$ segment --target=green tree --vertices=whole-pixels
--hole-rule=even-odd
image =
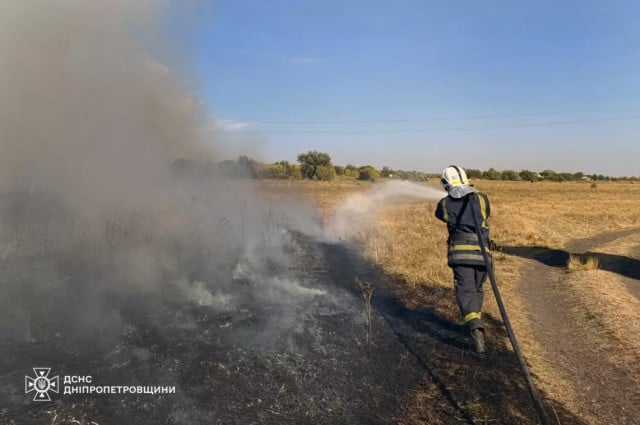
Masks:
[[[532,181],[532,182],[537,180],[537,175],[535,172],[528,170],[521,170],[519,173],[519,177],[523,180],[528,181]]]
[[[501,173],[493,168],[491,168],[488,170],[483,172],[482,175],[483,178],[491,180],[500,180],[501,178]]]
[[[335,165],[334,168],[336,175],[341,176],[343,176],[345,173],[345,168],[341,166],[337,165]]]
[[[345,175],[351,177],[357,177],[358,175],[358,171],[357,167],[351,164],[347,164],[345,167]]]
[[[540,173],[544,179],[548,179],[553,180],[557,174],[554,170],[546,169],[548,170],[544,170]]]
[[[366,166],[360,167],[358,170],[358,180],[370,181],[374,181],[380,178],[380,174],[377,169],[371,166]]]
[[[478,179],[482,178],[482,171],[478,169],[465,169],[467,176],[470,179]]]
[[[306,153],[302,153],[298,155],[297,160],[300,163],[302,175],[306,178],[312,179],[318,177],[316,173],[318,167],[322,166],[329,167],[333,168],[329,154],[316,151],[310,151]]]
[[[572,173],[568,173],[564,172],[558,174],[560,178],[559,182],[560,181],[570,181],[574,180],[574,176]]]
[[[502,180],[506,180],[513,181],[519,180],[519,176],[517,172],[513,170],[503,170],[501,174],[501,176]]]
[[[319,180],[326,181],[330,181],[336,178],[336,172],[333,166],[327,165],[320,165],[316,167],[315,178]]]
[[[572,174],[562,173],[546,173],[546,174],[543,179],[550,181],[561,182],[565,181],[572,176],[570,175]]]

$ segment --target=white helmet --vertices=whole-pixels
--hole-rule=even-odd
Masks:
[[[442,171],[441,182],[444,189],[448,191],[453,187],[458,186],[469,183],[466,173],[463,168],[453,165],[451,165]]]

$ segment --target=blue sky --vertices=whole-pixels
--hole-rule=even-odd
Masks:
[[[337,163],[369,164],[435,172],[452,163],[475,168],[551,169],[605,173],[611,175],[640,175],[640,28],[637,24],[640,8],[637,2],[593,1],[452,1],[402,0],[394,1],[274,0],[268,1],[218,0],[201,12],[198,21],[176,19],[171,24],[194,68],[198,93],[211,113],[228,124],[227,143],[237,143],[257,158],[268,161],[283,159],[294,161],[297,153],[312,149],[329,152]]]

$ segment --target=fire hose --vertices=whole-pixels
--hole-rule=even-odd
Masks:
[[[536,388],[519,346],[513,329],[510,322],[497,285],[492,263],[489,257],[482,233],[482,229],[479,225],[474,206],[474,201],[477,201],[478,194],[474,193],[469,197],[471,198],[469,204],[471,208],[471,213],[478,238],[485,265],[488,272],[491,285],[502,319],[507,331],[507,333],[525,379],[535,409],[543,425],[550,425],[550,421],[542,403],[539,393]]]

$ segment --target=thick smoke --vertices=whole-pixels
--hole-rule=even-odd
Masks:
[[[310,287],[301,277],[297,261],[301,251],[294,236],[298,231],[321,241],[337,241],[365,225],[372,212],[386,201],[408,196],[431,200],[443,196],[439,191],[407,182],[389,182],[350,198],[338,209],[333,226],[323,229],[318,211],[297,199],[281,200],[274,206],[259,198],[250,181],[224,178],[177,177],[172,171],[173,162],[182,158],[216,162],[227,148],[218,140],[204,140],[202,129],[210,125],[205,109],[179,82],[189,80],[172,71],[189,67],[160,65],[139,40],[161,46],[160,27],[164,12],[162,1],[9,0],[0,2],[0,142],[0,304],[0,339],[8,335],[19,340],[42,341],[54,334],[96,338],[103,342],[122,334],[123,330],[164,310],[207,309],[218,313],[246,311],[266,305],[274,309],[261,340],[269,341],[296,325],[295,311],[300,310],[300,301],[327,296],[325,289]],[[186,312],[178,315],[190,324]]]
[[[157,63],[129,36],[130,31],[159,13],[153,2],[108,2],[15,0],[2,3],[0,17],[0,64],[4,75],[0,89],[0,126],[2,130],[0,174],[5,191],[17,188],[59,193],[76,208],[93,204],[98,207],[115,202],[135,202],[155,195],[166,188],[168,165],[176,157],[203,154],[194,135],[202,113],[197,102],[185,95],[168,68]]]
[[[146,52],[139,40],[148,41],[159,33],[164,10],[162,1],[7,0],[0,3],[0,66],[4,75],[0,82],[0,243],[3,264],[0,297],[6,305],[0,318],[0,329],[24,327],[13,331],[19,339],[40,339],[29,330],[28,321],[43,323],[64,309],[73,311],[73,333],[96,335],[96,329],[117,334],[129,302],[139,309],[159,307],[164,299],[226,311],[243,304],[243,283],[257,288],[256,293],[277,300],[292,296],[313,297],[323,293],[279,275],[293,261],[283,250],[293,243],[285,228],[320,232],[313,210],[272,208],[257,197],[249,182],[224,179],[176,179],[170,165],[178,158],[220,161],[215,141],[201,139],[207,115],[200,102],[189,96],[172,69],[188,68],[162,65]],[[44,298],[52,301],[46,305],[40,304]]]

